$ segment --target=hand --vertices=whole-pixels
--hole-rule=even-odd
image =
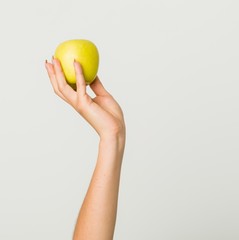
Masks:
[[[73,63],[74,65],[77,80],[76,85],[76,91],[67,83],[59,60],[54,58],[51,64],[47,60],[45,65],[52,85],[55,93],[74,108],[90,125],[94,128],[101,138],[110,137],[118,137],[125,138],[125,125],[124,120],[123,113],[119,105],[110,94],[103,86],[98,77],[94,81],[90,86],[95,94],[95,98],[91,98],[87,93],[86,89],[86,85],[83,73],[80,63],[76,61]]]

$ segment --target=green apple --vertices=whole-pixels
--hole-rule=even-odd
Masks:
[[[61,63],[62,68],[66,78],[66,80],[71,86],[75,88],[76,80],[75,72],[73,63],[75,59],[77,61],[81,64],[86,83],[89,84],[93,82],[96,77],[98,69],[99,63],[99,54],[97,48],[91,41],[87,40],[79,39],[74,40],[69,40],[59,44],[55,51],[54,57],[58,59]]]

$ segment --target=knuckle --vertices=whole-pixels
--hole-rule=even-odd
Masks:
[[[56,95],[58,95],[58,91],[54,88],[53,90]]]
[[[79,102],[78,101],[76,107],[78,112],[82,114],[84,111],[83,105]]]
[[[60,90],[54,89],[54,93],[59,96],[62,94],[58,91]]]
[[[58,88],[60,92],[64,92],[65,86],[64,84],[59,84]]]
[[[78,97],[76,107],[77,111],[81,114],[84,114],[85,110],[83,99],[80,97]]]
[[[58,89],[56,89],[58,88],[54,86],[53,88],[53,92],[58,95],[59,93]]]

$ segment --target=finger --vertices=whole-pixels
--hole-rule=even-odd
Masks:
[[[110,94],[108,93],[99,79],[98,76],[96,78],[90,86],[94,93],[98,96],[105,96]]]
[[[80,64],[80,63],[75,60],[74,61],[74,65],[76,77],[77,93],[82,96],[84,96],[86,93],[86,84],[82,68]]]
[[[54,68],[52,64],[47,62],[47,61],[46,59],[45,65],[48,75],[54,91],[57,95],[67,102],[66,98],[62,95],[58,89],[57,81],[56,80],[55,75]]]
[[[76,97],[76,92],[70,87],[66,81],[65,76],[62,69],[60,62],[58,59],[54,58],[53,60],[53,64],[55,75],[56,80],[58,88],[61,94],[72,104],[74,104]]]

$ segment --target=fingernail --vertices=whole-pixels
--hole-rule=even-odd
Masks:
[[[49,63],[47,62],[49,61],[45,60],[45,64]]]

